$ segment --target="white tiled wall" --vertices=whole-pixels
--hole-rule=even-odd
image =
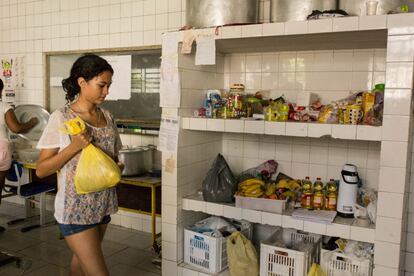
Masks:
[[[378,190],[380,147],[380,142],[367,142],[330,139],[297,138],[280,136],[274,136],[239,134],[232,134],[226,133],[223,137],[223,153],[234,173],[239,173],[249,168],[254,167],[263,162],[269,159],[274,159],[279,163],[278,171],[295,178],[302,179],[308,175],[313,180],[320,176],[324,182],[332,178],[339,179],[342,166],[347,163],[355,164],[365,186]]]
[[[345,50],[290,52],[276,52],[261,54],[244,54],[218,55],[218,64],[214,66],[194,67],[194,56],[180,56],[178,64],[182,74],[182,102],[181,115],[191,116],[193,110],[201,105],[207,89],[228,88],[233,83],[244,83],[249,93],[264,89],[269,91],[269,97],[276,97],[283,94],[295,102],[297,92],[305,90],[315,92],[322,97],[324,103],[345,97],[351,92],[370,89],[374,82],[385,82],[385,49],[367,49],[365,50]],[[215,152],[222,152],[234,173],[238,174],[244,170],[255,166],[269,159],[276,159],[280,165],[278,171],[295,178],[303,178],[308,175],[313,179],[320,176],[325,182],[331,178],[338,179],[342,166],[346,163],[356,164],[365,185],[378,190],[381,142],[349,141],[340,139],[324,138],[317,139],[254,134],[223,133],[219,132],[213,137],[214,132],[183,131],[182,138],[187,141],[179,148],[177,160],[189,165],[184,169],[177,168],[177,180],[178,190],[163,189],[163,196],[169,193],[174,198],[192,194],[201,189],[201,183],[210,168],[209,162],[194,163],[200,153],[205,154],[206,143],[214,143]],[[192,129],[210,129],[219,131],[226,128],[226,121],[215,120],[191,119]],[[185,224],[195,221],[194,213],[183,212],[181,218]],[[180,240],[177,240],[177,255],[172,256],[171,260],[179,259],[181,247]],[[251,127],[251,133],[264,133],[251,124],[245,124],[244,128]],[[179,175],[191,174],[188,184]]]
[[[222,133],[207,133],[191,131],[182,131],[179,135],[178,148],[177,153],[162,154],[162,176],[163,180],[162,191],[162,206],[163,220],[162,224],[163,234],[162,238],[163,254],[163,275],[176,275],[177,271],[176,262],[180,262],[183,258],[183,228],[205,217],[205,214],[188,212],[182,212],[182,198],[195,193],[201,188],[201,184],[216,155],[222,150]],[[189,116],[193,114],[194,109],[198,108],[205,97],[206,90],[221,87],[223,83],[223,75],[224,61],[223,57],[217,56],[217,66],[194,66],[194,55],[181,56],[177,63],[181,74],[181,84],[182,90],[180,115]],[[177,110],[163,109],[163,113],[169,113],[174,114]],[[205,121],[195,121],[194,124],[205,124]]]
[[[289,100],[295,102],[297,93],[301,91],[309,91],[318,94],[324,104],[346,97],[350,92],[369,90],[377,83],[385,83],[385,49],[364,49],[362,50],[341,50],[285,52],[234,54],[225,55],[224,70],[224,88],[228,89],[232,83],[244,83],[248,92],[263,90],[272,98],[284,95]],[[370,142],[362,142],[328,139],[317,139],[235,134],[225,134],[223,140],[223,152],[232,168],[237,173],[255,166],[268,159],[276,159],[279,163],[279,171],[296,178],[303,178],[308,175],[313,179],[320,176],[325,181],[331,178],[338,179],[342,165],[346,163],[352,163],[358,166],[359,171],[367,186],[377,189],[378,183],[380,152],[380,143]]]
[[[185,0],[15,0],[0,0],[0,55],[22,55],[26,56],[25,88],[17,91],[16,103],[44,104],[43,69],[44,64],[42,53],[50,51],[83,50],[102,48],[131,47],[160,44],[162,31],[177,29],[184,24]],[[259,141],[248,136],[228,136],[197,134],[186,131],[180,138],[180,147],[188,147],[185,162],[177,165],[177,155],[166,156],[163,161],[163,179],[170,184],[163,186],[163,196],[170,198],[163,206],[163,211],[179,209],[181,195],[192,192],[198,187],[214,155],[221,150],[226,151],[236,172],[256,163],[252,161],[264,157],[271,157],[272,151],[277,159],[288,159],[281,163],[281,167],[294,173],[301,169],[309,170],[311,165],[323,172],[329,177],[331,157],[336,164],[345,161],[362,163],[362,174],[370,175],[368,171],[379,166],[374,161],[379,149],[377,143],[369,144],[361,155],[353,142],[338,145],[336,140],[323,141],[324,145],[315,144],[313,140],[284,139],[274,138],[275,150],[267,139],[257,135]],[[340,98],[350,90],[369,89],[374,83],[384,81],[384,49],[368,49],[351,51],[318,51],[236,55],[227,57],[225,75],[209,74],[215,81],[224,78],[223,87],[227,87],[236,80],[246,83],[248,90],[272,89],[274,95],[284,94],[294,99],[296,91],[305,90],[318,92],[325,101]],[[387,97],[393,93],[403,97],[386,102],[389,115],[398,115],[401,110],[409,111],[409,105],[402,99],[412,92],[412,73],[408,76],[411,60],[404,60],[407,68],[391,62],[387,67],[391,77],[387,81]],[[168,229],[163,245],[166,249],[163,262],[163,275],[177,275],[176,260],[182,259],[182,250],[174,251],[174,243],[181,246],[183,221],[187,219],[175,211],[165,218],[163,228]],[[187,108],[182,115],[190,115],[194,107],[198,106],[204,95],[202,91],[206,87],[196,87],[187,79],[188,87],[183,89],[183,101]],[[406,271],[414,272],[411,266],[414,255],[412,241],[414,214],[410,204],[409,209]],[[397,27],[407,22],[396,21],[391,15],[388,25],[392,27],[391,34],[406,34],[411,30]],[[242,156],[232,156],[228,149],[233,140],[243,149]],[[261,0],[261,20],[267,22],[268,16],[269,0]],[[378,266],[377,275],[391,275],[391,269]],[[177,169],[165,174],[167,158]],[[200,92],[194,103],[190,96],[186,98],[184,94],[190,94],[192,90]],[[381,257],[389,255],[391,246],[385,243]],[[137,142],[135,137],[122,137],[127,144]],[[309,159],[308,168],[300,161]],[[321,77],[335,81],[322,82]],[[197,146],[199,141],[203,141],[204,147]],[[399,142],[400,148],[405,147],[404,142]],[[124,225],[130,224],[124,218]],[[207,151],[208,146],[214,150]]]
[[[409,189],[407,192],[409,195],[409,200],[407,213],[406,232],[407,233],[406,240],[406,244],[405,265],[406,275],[414,275],[414,266],[412,261],[414,258],[414,164],[414,150],[412,150],[412,156],[411,154],[412,162],[411,160],[410,181]]]
[[[224,71],[220,61],[222,56],[218,54],[218,66],[208,66],[200,67],[194,66],[194,55],[184,56],[180,55],[179,66],[182,71],[182,82],[183,90],[181,111],[183,115],[191,116],[193,110],[199,107],[205,95],[206,89],[223,88],[228,89],[232,83],[245,83],[247,92],[253,92],[265,89],[270,97],[285,95],[289,100],[296,101],[296,95],[298,91],[311,91],[317,93],[325,103],[345,97],[351,92],[360,91],[371,89],[374,84],[385,81],[385,49],[366,49],[362,50],[340,50],[235,54],[224,55]],[[352,141],[328,139],[295,138],[263,135],[231,134],[226,133],[223,137],[222,151],[233,170],[237,173],[255,166],[268,159],[276,159],[279,163],[279,170],[295,178],[302,178],[308,175],[312,178],[321,177],[325,181],[331,178],[338,179],[342,164],[351,163],[357,165],[361,176],[367,186],[378,189],[380,153],[380,143],[376,142]],[[209,121],[199,120],[201,124],[209,124]],[[221,125],[215,126],[209,127],[219,129]],[[225,81],[220,82],[223,76]]]
[[[16,103],[34,103],[43,105],[43,60],[42,53],[52,51],[85,50],[101,48],[130,47],[161,44],[161,34],[168,30],[178,30],[184,23],[185,0],[92,0],[18,0],[14,1],[6,0],[0,0],[0,56],[15,55],[22,55],[26,56],[25,87],[16,93]]]
[[[242,134],[223,134],[222,149],[235,173],[254,166],[267,159],[272,157],[280,162],[280,171],[289,173],[295,177],[303,177],[314,172],[316,176],[336,178],[341,166],[346,162],[356,163],[361,169],[361,175],[369,186],[379,189],[378,210],[378,230],[371,238],[375,243],[375,275],[403,275],[399,271],[410,270],[409,264],[414,254],[405,252],[407,219],[403,212],[409,207],[406,193],[407,168],[411,162],[407,158],[407,152],[411,152],[411,130],[406,126],[411,124],[412,105],[411,100],[413,73],[413,61],[409,48],[413,50],[413,39],[404,39],[400,37],[390,37],[394,35],[413,33],[411,28],[399,28],[402,24],[395,15],[389,16],[365,17],[357,18],[360,28],[389,28],[388,49],[345,50],[263,53],[251,53],[228,55],[224,57],[223,87],[227,88],[233,83],[244,83],[250,93],[268,88],[271,98],[283,94],[294,102],[297,91],[311,91],[321,95],[324,103],[344,97],[351,91],[370,90],[375,83],[386,81],[385,96],[388,100],[384,110],[383,138],[381,143],[361,143],[347,140],[296,138],[272,136],[262,136],[262,129],[256,128],[259,124],[228,124],[234,127],[230,130],[226,121],[213,124],[208,120],[197,119],[183,120],[194,129],[217,131],[224,129],[235,132],[259,133],[254,135]],[[187,87],[186,99],[189,103],[181,114],[185,116],[191,115],[191,108],[196,109],[203,94],[199,87]],[[187,74],[200,79],[191,79],[191,83],[203,82],[203,89],[207,89],[213,72],[202,70],[209,74],[201,74],[194,72]],[[243,27],[223,28],[222,38],[243,37]],[[312,25],[305,22],[284,24],[285,34],[289,33],[285,28],[306,27]],[[403,22],[407,17],[412,19],[412,15],[397,15]],[[206,132],[182,132],[197,135],[206,135]],[[196,172],[205,175],[208,167]],[[397,53],[399,48],[405,49],[401,55]],[[233,216],[242,217],[243,214],[235,212]],[[191,71],[198,71],[198,68],[184,68]],[[295,132],[295,129],[286,129],[286,133]],[[179,187],[174,196],[182,194]],[[200,205],[200,212],[208,206]],[[407,255],[407,266],[402,262]],[[219,81],[221,73],[217,72],[219,76],[214,81]],[[333,127],[337,130],[343,129],[339,126]],[[179,158],[187,158],[186,153]],[[246,132],[246,125],[251,128]],[[178,242],[178,252],[181,246]]]
[[[44,105],[43,67],[44,63],[42,53],[53,51],[84,50],[86,53],[89,49],[123,47],[131,47],[161,44],[161,34],[168,30],[176,30],[184,24],[185,0],[179,0],[83,0],[20,0],[16,1],[0,0],[0,57],[12,55],[25,56],[25,87],[16,92],[16,104],[35,104]],[[145,231],[149,230],[149,216],[130,214],[126,212],[120,212],[114,218],[112,223],[117,223],[122,221],[133,228]],[[157,139],[149,136],[121,135],[123,143],[127,145],[136,145],[157,144]],[[161,162],[160,157],[156,155],[155,161],[159,168]],[[51,210],[54,204],[48,204]]]
[[[200,189],[202,182],[216,155],[221,151],[222,137],[222,133],[206,133],[190,131],[184,131],[180,134],[179,143],[178,156],[173,154],[167,155],[163,155],[162,166],[163,166],[162,205],[163,223],[162,221],[163,237],[162,235],[163,242],[162,247],[166,246],[172,250],[163,251],[163,259],[167,261],[179,261],[183,259],[183,227],[193,223],[205,217],[205,214],[197,213],[182,212],[182,198],[195,193]],[[168,168],[168,162],[173,162],[172,167]]]
[[[328,103],[333,100],[337,100],[347,96],[351,92],[372,89],[375,84],[385,82],[385,49],[361,49],[356,50],[344,50],[310,51],[237,54],[225,55],[224,87],[228,89],[232,83],[244,83],[248,92],[254,92],[260,90],[267,90],[271,98],[284,95],[290,100],[296,102],[296,96],[299,91],[310,91],[319,95],[323,103]]]

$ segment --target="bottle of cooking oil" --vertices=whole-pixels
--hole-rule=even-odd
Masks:
[[[313,208],[317,210],[319,210],[323,209],[324,205],[324,198],[323,183],[321,180],[321,178],[317,178],[313,185],[313,189],[314,193],[313,198]]]
[[[313,208],[313,198],[312,183],[309,178],[308,175],[302,182],[302,191],[301,204],[302,208],[311,209]]]
[[[268,105],[268,106],[264,108],[265,121],[273,121],[274,119],[274,111],[271,104]]]
[[[325,205],[325,209],[328,210],[336,211],[337,201],[337,186],[334,180],[335,179],[330,179],[326,186],[326,192]]]

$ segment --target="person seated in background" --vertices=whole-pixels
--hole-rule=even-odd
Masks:
[[[35,126],[36,126],[39,121],[37,118],[33,117],[28,122],[22,123],[18,121],[11,105],[5,102],[0,101],[0,112],[3,116],[0,116],[0,205],[1,203],[1,195],[5,182],[7,172],[10,168],[12,160],[12,149],[11,144],[8,137],[7,131],[8,129],[15,133],[26,133]],[[2,93],[4,86],[3,82],[0,78],[0,100],[2,97]],[[5,231],[4,227],[0,226],[0,232]]]

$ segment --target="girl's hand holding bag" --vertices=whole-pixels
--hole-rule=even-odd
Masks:
[[[121,179],[121,172],[119,167],[112,158],[111,158],[100,149],[91,144],[83,149],[77,166],[74,179],[76,190],[78,194],[88,194],[88,193],[101,191],[117,185]],[[85,131],[85,124],[83,120],[77,117],[64,123],[64,127],[63,132],[72,135],[78,135]]]

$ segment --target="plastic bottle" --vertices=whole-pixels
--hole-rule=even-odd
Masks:
[[[265,115],[265,121],[273,121],[274,116],[274,112],[272,106],[270,104],[266,107],[265,107],[264,111]]]
[[[302,182],[302,191],[301,204],[302,208],[311,209],[313,208],[313,200],[312,183],[309,178],[310,177],[305,177],[305,178]]]
[[[313,186],[314,193],[313,198],[313,208],[317,210],[319,210],[323,209],[324,205],[324,199],[323,184],[321,180],[321,178],[317,178]]]
[[[230,107],[232,111],[232,117],[235,118],[239,118],[245,115],[246,114],[245,107],[245,94],[244,90],[245,88],[243,84],[233,84],[230,89],[229,95],[230,103]]]
[[[335,179],[330,179],[326,186],[326,192],[325,205],[325,209],[328,210],[336,211],[337,201],[337,186],[334,180]]]
[[[288,119],[289,110],[289,106],[286,104],[280,104],[279,107],[279,112],[278,121],[287,121]]]

